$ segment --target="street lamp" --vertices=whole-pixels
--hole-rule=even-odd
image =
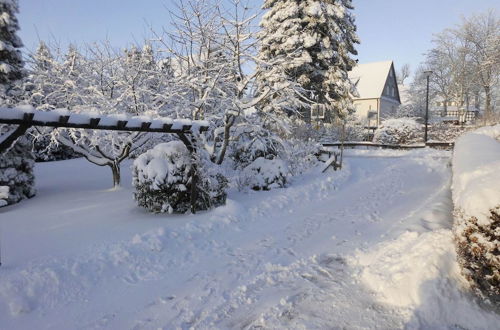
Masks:
[[[428,130],[429,110],[429,83],[430,77],[433,72],[429,70],[428,71],[424,71],[423,74],[426,78],[427,82],[426,93],[426,104],[425,121],[425,125],[424,142],[426,145],[428,138]]]

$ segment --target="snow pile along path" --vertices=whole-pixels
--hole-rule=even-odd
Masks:
[[[464,135],[457,140],[453,160],[453,197],[455,206],[461,211],[465,213],[465,218],[475,216],[478,220],[478,224],[484,225],[490,222],[490,210],[500,205],[500,125],[489,127],[485,127]]]
[[[368,153],[347,152],[347,165],[342,171],[325,174],[313,173],[297,178],[289,188],[249,193],[230,192],[227,205],[208,212],[188,216],[148,214],[134,205],[130,186],[114,191],[106,190],[110,172],[78,160],[41,164],[37,167],[39,195],[35,199],[0,210],[4,264],[0,270],[0,328],[115,328],[318,328],[345,327],[386,329],[428,325],[435,327],[492,327],[499,322],[498,316],[483,311],[460,290],[451,238],[451,209],[449,152],[422,150],[413,152],[376,152],[376,158]],[[452,318],[457,308],[471,319]]]

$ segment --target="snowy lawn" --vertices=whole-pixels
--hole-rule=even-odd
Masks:
[[[313,173],[295,179],[290,188],[248,193],[230,192],[227,205],[211,211],[192,215],[152,215],[135,206],[132,196],[129,162],[123,166],[124,188],[109,191],[112,182],[109,169],[97,167],[81,159],[49,163],[37,164],[38,196],[28,201],[0,209],[2,264],[0,268],[0,329],[28,329],[109,328],[113,329],[230,328],[475,328],[494,329],[500,324],[500,316],[479,306],[461,287],[465,285],[459,274],[452,238],[449,152],[426,150],[413,151],[347,151],[347,166],[340,172],[324,174]]]

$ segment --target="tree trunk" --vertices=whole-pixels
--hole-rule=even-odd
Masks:
[[[109,164],[109,165],[111,168],[113,176],[113,187],[115,188],[120,186],[121,178],[120,168],[120,164],[115,161]]]
[[[484,86],[485,94],[485,118],[488,122],[491,118],[491,114],[492,116],[491,109],[491,94],[490,87],[488,86]]]
[[[225,124],[227,125],[224,128],[224,137],[222,146],[217,159],[216,164],[218,165],[222,164],[228,145],[229,145],[230,131],[231,126],[229,124]]]

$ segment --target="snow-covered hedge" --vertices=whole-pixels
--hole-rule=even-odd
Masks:
[[[301,174],[321,164],[320,158],[321,154],[321,149],[322,145],[314,141],[304,141],[297,139],[291,139],[287,141],[286,150],[286,160],[289,166],[288,166],[290,174],[293,176]]]
[[[452,124],[440,122],[441,123],[435,123],[429,126],[429,140],[444,142],[453,142],[461,135],[467,132],[470,128]]]
[[[386,144],[411,144],[421,142],[423,142],[422,125],[418,123],[413,118],[400,118],[396,119],[390,119],[383,121],[380,127],[375,131],[373,141],[374,142]]]
[[[159,144],[152,149],[139,156],[133,163],[133,184],[136,190],[134,197],[140,206],[156,213],[185,213],[191,209],[191,173],[193,166],[191,154],[183,143],[179,141],[171,141],[171,142]],[[197,173],[195,210],[204,210],[224,204],[227,196],[225,190],[227,182],[224,176],[216,171],[212,170],[204,163],[199,161]]]
[[[254,161],[259,158],[273,159],[283,153],[284,149],[283,145],[284,143],[278,136],[269,131],[253,129],[249,132],[239,134],[239,141],[231,147],[230,154],[231,159],[233,159],[236,169],[241,169],[246,167]]]
[[[287,177],[289,172],[286,163],[282,160],[277,158],[273,159],[268,159],[260,157],[243,169],[243,176],[246,180],[245,184],[255,190],[269,190],[275,188],[281,188],[285,186],[287,182]]]
[[[464,274],[478,293],[496,304],[500,304],[500,125],[490,127],[485,127],[470,133],[465,134],[456,141],[453,159],[453,198],[455,210],[455,217],[454,232],[457,246],[458,258]]]
[[[9,192],[10,188],[7,186],[0,186],[0,207],[5,206],[9,203],[7,201],[9,196]]]
[[[34,176],[33,172],[34,164],[34,160],[30,150],[30,145],[25,137],[21,137],[16,142],[11,149],[5,153],[0,155],[0,186],[5,186],[9,187],[8,198],[0,198],[9,204],[17,203],[23,199],[30,198],[34,196],[36,192],[34,185]]]

